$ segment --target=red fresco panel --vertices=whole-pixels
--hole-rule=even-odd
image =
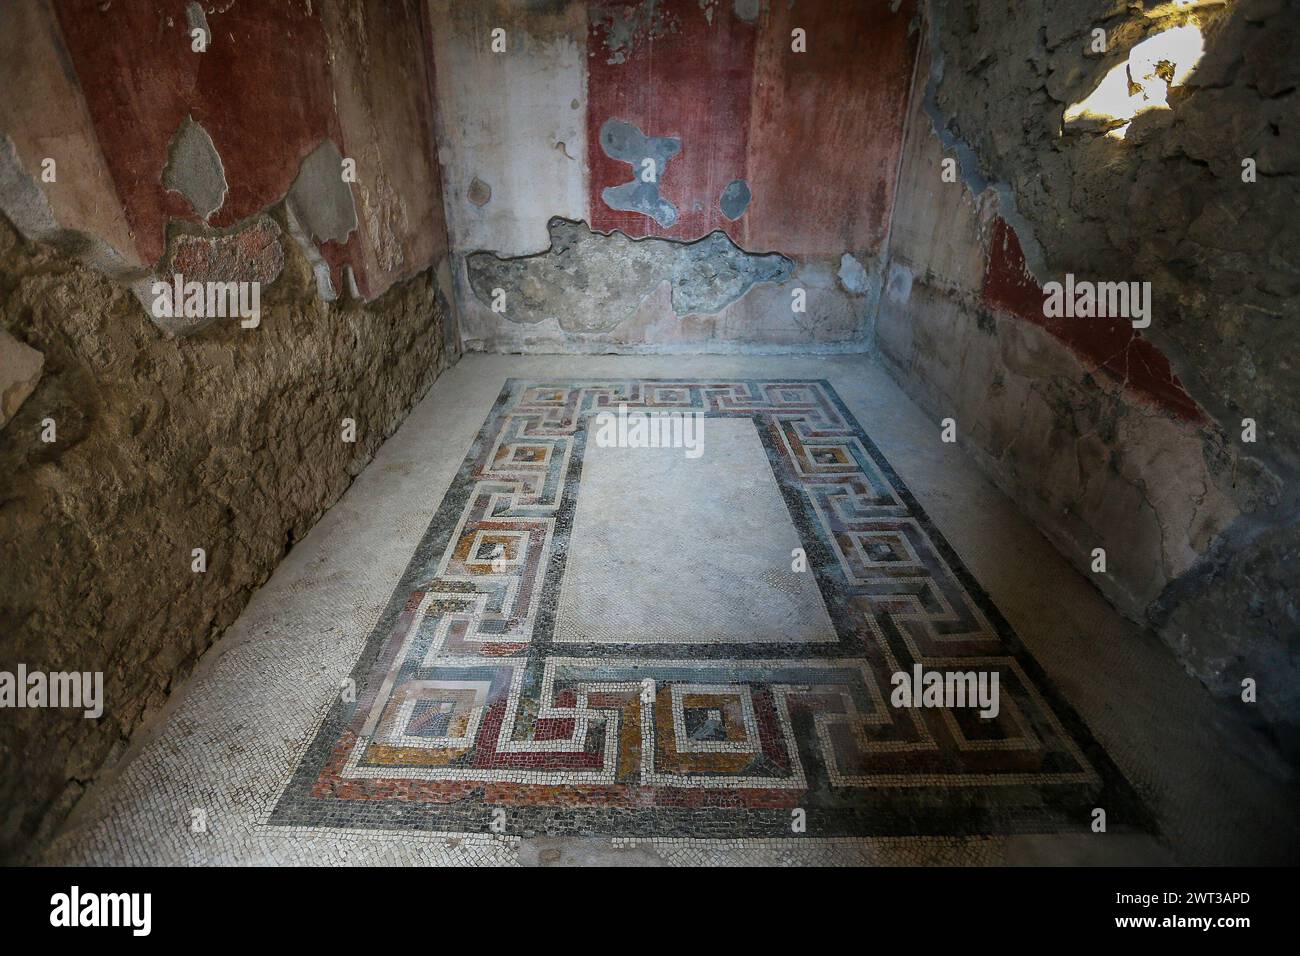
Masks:
[[[636,31],[628,43],[612,47],[605,16],[624,18],[633,12],[633,5],[615,0],[593,0],[589,7],[588,66],[588,156],[592,228],[605,232],[617,229],[633,237],[662,236],[693,241],[719,228],[736,238],[739,226],[722,215],[718,203],[722,190],[730,181],[747,178],[746,154],[756,26],[735,16],[729,3],[713,4],[711,23],[697,0],[669,0],[654,7],[662,16],[653,26]],[[647,215],[610,209],[601,196],[603,189],[633,180],[633,167],[606,155],[599,142],[600,128],[610,117],[637,126],[646,136],[678,137],[682,151],[668,162],[660,184],[661,195],[678,207],[678,221],[665,229]]]
[[[1028,270],[1016,233],[1002,218],[994,220],[983,294],[985,305],[1042,326],[1087,361],[1103,369],[1141,397],[1188,421],[1205,421],[1204,412],[1186,391],[1163,353],[1122,318],[1046,317],[1043,308],[1045,294]]]
[[[880,253],[887,229],[895,188],[919,29],[914,29],[915,0],[906,0],[892,13],[890,0],[820,0],[810,3],[773,2],[763,18],[756,58],[750,141],[752,207],[743,219],[746,249],[780,251],[787,254],[838,255],[847,252]],[[806,31],[807,53],[791,51],[791,33],[796,27]]]
[[[187,113],[206,129],[222,159],[229,192],[210,224],[226,227],[278,201],[289,190],[302,159],[326,137],[345,150],[335,112],[325,34],[318,14],[297,3],[236,4],[207,17],[213,38],[206,52],[192,52],[183,0],[104,5],[73,0],[56,0],[56,10],[68,52],[84,93],[100,147],[121,198],[142,259],[152,263],[162,255],[168,218],[196,219],[183,197],[162,187],[161,178],[171,138]],[[339,264],[351,261],[363,293],[366,284],[355,232],[345,244],[325,243],[322,253],[335,269],[335,285],[339,287]]]

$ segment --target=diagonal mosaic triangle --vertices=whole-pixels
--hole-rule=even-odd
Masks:
[[[1150,815],[1105,752],[1058,694],[873,443],[824,380],[507,381],[354,668],[355,693],[333,703],[266,822],[273,826],[419,829],[439,832],[728,838],[792,836],[960,835],[1089,830],[1094,808],[1105,808],[1110,830],[1154,830]],[[617,410],[702,416],[703,453],[694,460],[679,449],[606,448],[594,439],[594,416]],[[953,700],[897,702],[897,675],[980,674],[998,688],[996,708],[963,706]]]

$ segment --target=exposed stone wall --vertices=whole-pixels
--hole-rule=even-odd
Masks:
[[[152,708],[157,708],[288,551],[339,496],[453,356],[444,346],[444,325],[452,319],[430,270],[396,285],[375,302],[322,302],[304,255],[284,238],[285,271],[264,297],[261,324],[254,332],[228,321],[178,340],[159,332],[131,292],[44,246],[25,242],[0,218],[0,327],[44,355],[44,373],[0,437],[0,670],[104,671],[106,707],[98,721],[69,710],[6,710],[0,725],[0,846],[8,850],[33,836],[42,819],[57,820]],[[195,547],[206,551],[207,572],[191,570]],[[356,442],[343,441],[343,419],[356,421]],[[45,419],[55,422],[55,442],[41,441]]]
[[[1243,677],[1259,682],[1259,704],[1245,712],[1264,718],[1294,748],[1300,704],[1297,455],[1300,450],[1300,382],[1292,356],[1300,288],[1300,96],[1297,91],[1300,4],[1278,0],[1183,5],[1069,0],[937,0],[929,6],[930,75],[917,84],[891,240],[889,276],[877,327],[877,345],[907,388],[938,417],[954,417],[960,439],[1052,538],[1120,608],[1154,626],[1206,685],[1239,704]],[[1120,137],[1119,120],[1063,124],[1066,108],[1087,98],[1142,40],[1191,23],[1202,33],[1205,53],[1193,72],[1167,92],[1170,107],[1138,114]],[[1151,281],[1153,302],[1150,326],[1135,332],[1127,320],[1044,318],[1042,285],[1070,274],[1092,281]],[[1092,572],[1092,548],[1107,550],[1107,573]],[[943,159],[957,161],[957,182],[941,179]],[[1258,441],[1243,442],[1244,418],[1257,421]],[[1243,159],[1254,159],[1258,178],[1243,182]],[[1098,27],[1106,32],[1106,53],[1091,49]]]
[[[55,827],[86,786],[228,625],[286,552],[338,497],[459,349],[433,129],[430,36],[422,0],[203,7],[180,0],[106,6],[35,0],[0,6],[0,86],[15,93],[0,102],[0,671],[104,672],[104,713],[97,720],[59,709],[6,709],[0,725],[0,857]],[[179,309],[174,283],[208,283],[205,307]],[[254,309],[232,316],[214,290],[224,289]],[[205,30],[207,46],[196,50],[189,30]]]

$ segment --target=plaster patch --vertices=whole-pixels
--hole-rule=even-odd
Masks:
[[[204,44],[211,44],[212,34],[206,18],[206,15],[200,3],[191,1],[187,4],[185,13],[188,31],[192,34],[194,30],[201,30],[204,35]]]
[[[6,134],[0,131],[0,210],[26,239],[48,243],[63,253],[76,258],[90,267],[112,278],[128,281],[139,276],[143,270],[130,264],[111,244],[95,235],[78,230],[65,228],[58,222],[44,189],[24,168],[13,142]]]
[[[720,209],[727,218],[734,221],[740,218],[745,212],[752,198],[750,189],[746,181],[742,179],[731,181],[723,190],[719,202]]]
[[[905,303],[910,299],[913,279],[911,271],[899,263],[891,262],[890,266],[886,292],[889,299],[900,304]]]
[[[7,135],[0,131],[0,209],[14,224],[24,236],[30,239],[44,239],[58,231],[58,224],[45,193],[35,179],[24,170],[14,145]]]
[[[472,180],[467,191],[467,198],[469,202],[478,207],[482,207],[490,201],[492,193],[491,187],[476,176]]]
[[[658,238],[632,239],[617,231],[607,234],[591,231],[586,224],[553,217],[549,224],[551,245],[547,252],[508,259],[482,250],[466,257],[468,280],[476,298],[490,309],[496,301],[504,305],[503,318],[513,322],[533,325],[554,318],[565,332],[606,332],[635,315],[640,303],[664,282],[670,283],[671,309],[677,315],[714,314],[745,295],[756,282],[785,282],[794,272],[794,262],[779,253],[753,254],[741,249],[719,230],[693,243],[684,243]]]
[[[327,139],[303,160],[298,174],[285,199],[306,233],[314,240],[322,242],[334,240],[342,243],[357,228],[358,220],[352,191],[342,178],[342,155],[334,143]]]
[[[853,294],[861,295],[869,291],[870,285],[869,275],[860,261],[851,254],[846,252],[841,257],[838,277],[844,289]]]
[[[629,54],[655,37],[677,32],[680,25],[676,17],[662,8],[659,0],[642,0],[638,3],[603,8],[593,5],[589,10],[589,19],[603,43],[609,55],[607,62],[612,65],[626,63]]]
[[[169,144],[168,161],[162,172],[162,186],[184,196],[198,216],[206,222],[223,204],[228,188],[222,161],[209,133],[188,115],[181,123]]]
[[[681,140],[673,137],[648,137],[636,126],[614,119],[605,121],[600,131],[600,144],[607,156],[631,164],[634,180],[619,186],[604,188],[602,198],[610,208],[621,211],[639,212],[652,218],[664,228],[672,226],[678,218],[678,211],[675,205],[660,195],[659,187],[669,160],[681,152]]]

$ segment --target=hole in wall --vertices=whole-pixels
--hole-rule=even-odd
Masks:
[[[1112,68],[1088,97],[1067,107],[1063,118],[1066,129],[1104,130],[1111,138],[1124,139],[1133,118],[1154,109],[1169,109],[1169,90],[1184,84],[1204,55],[1204,40],[1198,25],[1188,22],[1153,35],[1134,45],[1125,61]]]

